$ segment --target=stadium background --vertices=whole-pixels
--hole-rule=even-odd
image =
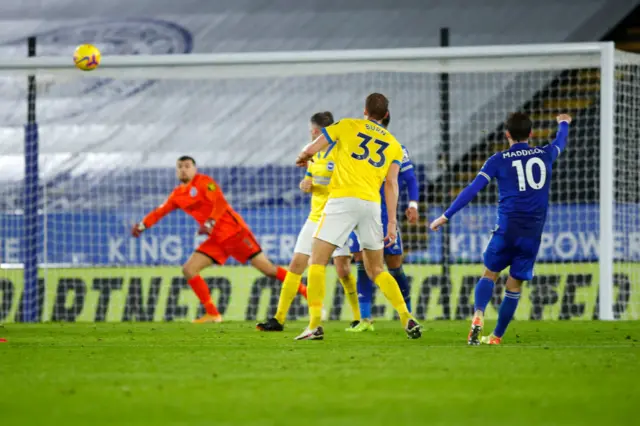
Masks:
[[[336,116],[359,115],[359,98],[371,86],[351,75],[297,80],[266,85],[262,82],[187,82],[95,80],[41,82],[37,113],[40,127],[40,168],[38,244],[40,320],[180,319],[193,317],[199,307],[179,277],[179,267],[196,243],[195,226],[183,213],[175,213],[137,242],[128,236],[129,226],[162,201],[176,184],[172,168],[176,157],[186,153],[195,156],[203,172],[213,175],[258,236],[268,256],[282,264],[288,263],[298,230],[306,217],[309,199],[296,190],[302,172],[291,165],[294,154],[306,137],[306,123],[313,111],[330,108]],[[529,284],[519,318],[593,318],[597,314],[598,150],[598,92],[587,89],[595,77],[589,70],[580,72],[499,75],[450,76],[446,139],[440,104],[443,87],[436,76],[375,76],[396,89],[392,102],[392,129],[410,150],[420,181],[422,222],[417,228],[402,224],[411,278],[421,318],[466,318],[470,312],[468,297],[493,221],[496,188],[486,190],[470,209],[460,214],[452,224],[449,256],[444,256],[442,234],[428,234],[425,223],[441,213],[443,203],[457,194],[491,153],[501,148],[500,124],[509,111],[521,109],[537,112],[535,144],[551,137],[556,109],[566,109],[576,117],[570,154],[560,159],[552,186],[552,206],[540,255],[539,275]],[[89,6],[74,0],[3,6],[0,55],[24,56],[27,35],[37,35],[38,55],[64,55],[71,47],[91,39],[106,54],[143,54],[346,49],[375,48],[438,46],[440,27],[449,27],[451,46],[609,40],[628,50],[638,49],[634,2],[593,0],[562,2],[541,0],[533,10],[525,4],[504,8],[495,0],[469,7],[468,2],[452,1],[431,4],[425,14],[423,1],[372,2],[302,1],[154,2],[151,17],[147,5],[118,1]],[[23,186],[26,88],[10,80],[1,80],[0,203],[1,322],[19,319],[25,257],[23,212],[30,199]],[[263,317],[274,306],[278,286],[245,268],[234,266],[207,271],[213,287],[219,287],[219,300],[228,300],[228,319]],[[621,223],[615,242],[619,270],[628,270],[630,262],[640,262],[640,226]],[[622,274],[616,282],[616,316],[638,319],[640,305],[633,277]],[[631,204],[630,216],[640,217],[638,168],[630,168],[616,199]],[[340,317],[340,287],[328,295],[333,301],[332,318]],[[443,264],[450,265],[448,279],[439,279]],[[566,95],[562,87],[578,88],[578,94]],[[356,13],[363,25],[348,25]],[[376,312],[383,317],[392,315],[381,306]],[[305,315],[304,307],[298,306],[294,315]]]

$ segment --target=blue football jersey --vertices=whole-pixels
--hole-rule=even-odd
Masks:
[[[508,150],[497,153],[487,160],[479,174],[490,181],[495,178],[498,184],[499,194],[499,201],[496,233],[511,234],[525,236],[541,235],[547,215],[553,163],[561,152],[561,147],[554,143],[541,147],[532,147],[525,143],[518,143],[511,146]]]

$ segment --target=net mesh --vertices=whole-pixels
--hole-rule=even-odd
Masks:
[[[420,187],[420,222],[416,227],[400,220],[405,249],[405,268],[412,284],[418,318],[467,319],[472,312],[472,289],[482,270],[482,253],[491,235],[496,212],[497,190],[493,184],[451,222],[449,243],[451,264],[449,278],[440,279],[444,235],[427,232],[427,224],[473,178],[488,156],[507,147],[502,124],[510,111],[528,111],[534,120],[533,145],[543,145],[555,137],[555,115],[566,111],[575,117],[567,149],[554,166],[550,209],[534,279],[526,285],[517,319],[589,319],[597,317],[600,90],[600,70],[581,66],[532,64],[531,71],[521,64],[514,73],[506,66],[490,71],[482,60],[477,70],[472,59],[467,61],[468,72],[449,72],[448,126],[442,126],[443,77],[436,71],[410,72],[351,72],[281,78],[105,79],[86,72],[75,78],[48,78],[38,85],[37,109],[39,168],[37,222],[25,221],[25,212],[36,197],[25,190],[25,144],[26,78],[1,78],[0,178],[1,182],[0,226],[2,274],[0,322],[20,319],[23,288],[22,268],[28,255],[24,235],[36,235],[40,282],[37,291],[39,320],[99,321],[106,320],[180,320],[193,318],[202,310],[181,275],[181,265],[202,239],[196,235],[197,225],[182,212],[173,213],[137,240],[130,237],[130,227],[162,202],[176,185],[174,166],[176,158],[187,153],[197,159],[199,171],[217,179],[228,200],[252,228],[270,260],[287,266],[299,231],[309,211],[309,198],[297,189],[304,172],[292,166],[296,154],[308,138],[308,119],[314,112],[328,110],[337,117],[362,116],[363,100],[369,92],[380,91],[391,99],[391,130],[407,148],[415,165]],[[638,109],[637,57],[625,54],[619,58],[616,105],[616,316],[637,319],[640,315],[640,263]],[[230,262],[228,266],[211,268],[204,274],[227,319],[256,319],[275,311],[279,286],[251,268]],[[349,316],[338,285],[329,287],[328,303],[332,319]],[[390,317],[392,312],[379,295],[373,316]],[[495,316],[504,283],[500,281],[488,317]],[[304,307],[296,303],[290,317],[306,315]],[[407,198],[402,189],[400,213],[406,208]]]
[[[640,114],[640,60],[637,55],[618,51],[616,55],[616,109],[615,119],[616,133],[614,157],[614,186],[615,190],[614,221],[615,226],[614,253],[614,300],[613,311],[615,318],[632,318],[636,319],[640,317],[640,305],[636,296],[640,289]]]

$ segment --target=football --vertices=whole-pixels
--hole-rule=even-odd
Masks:
[[[101,59],[101,54],[98,48],[90,44],[84,44],[77,47],[74,53],[74,63],[77,68],[84,71],[89,71],[97,68],[100,63]]]

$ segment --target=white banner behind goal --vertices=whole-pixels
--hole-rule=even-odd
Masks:
[[[574,117],[567,150],[554,167],[550,210],[534,279],[527,284],[524,304],[516,315],[522,319],[640,318],[640,151],[638,143],[640,90],[638,57],[617,52],[608,43],[467,48],[203,55],[106,56],[100,69],[86,74],[72,68],[70,58],[49,57],[0,61],[0,112],[3,116],[0,138],[0,178],[3,194],[0,205],[1,321],[19,320],[24,286],[21,268],[29,252],[24,235],[36,236],[40,283],[35,291],[39,320],[174,320],[194,317],[199,308],[180,276],[180,266],[197,244],[196,225],[181,212],[169,216],[137,241],[129,237],[130,226],[164,199],[176,184],[173,168],[177,157],[187,154],[196,158],[201,171],[217,179],[229,200],[255,231],[267,255],[279,264],[288,264],[296,237],[308,211],[308,198],[296,188],[303,172],[293,166],[296,153],[308,139],[308,120],[314,112],[329,110],[337,117],[361,116],[365,95],[376,90],[391,98],[391,130],[409,150],[420,180],[422,221],[418,227],[403,224],[402,231],[419,318],[465,318],[470,315],[471,289],[481,271],[482,253],[494,224],[497,190],[492,184],[451,224],[450,249],[452,263],[450,277],[440,280],[443,236],[426,232],[426,222],[442,212],[443,203],[467,185],[490,154],[506,148],[502,124],[511,111],[526,111],[534,119],[534,145],[545,144],[555,136],[557,113],[568,112]],[[228,319],[255,319],[274,309],[278,287],[252,270],[237,266],[210,269],[207,274]],[[26,75],[36,74],[39,158],[38,223],[25,230],[24,212],[36,197],[24,190],[25,151]],[[449,112],[449,153],[443,152],[443,107]],[[340,318],[341,295],[329,293],[332,318]],[[449,104],[442,106],[443,72],[448,76]],[[378,315],[391,315],[380,306]],[[294,316],[306,313],[300,305]]]

